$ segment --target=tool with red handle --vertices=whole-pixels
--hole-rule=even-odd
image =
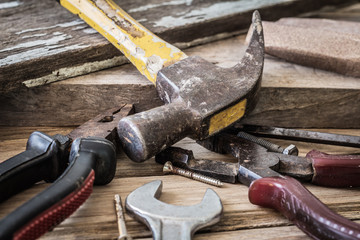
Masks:
[[[56,180],[53,184],[5,217],[0,222],[0,239],[33,239],[37,238],[71,215],[91,195],[93,184],[104,185],[110,182],[114,178],[116,167],[116,147],[110,140],[116,143],[116,127],[119,119],[131,113],[132,107],[124,104],[124,106],[104,112],[74,130],[66,136],[56,135],[52,137],[40,132],[35,132],[29,137],[26,150],[0,164],[0,202],[42,180],[50,182]]]
[[[239,182],[249,186],[249,199],[251,203],[265,207],[270,207],[280,212],[307,234],[315,239],[360,239],[360,225],[353,222],[333,212],[311,193],[300,183],[292,177],[296,177],[301,180],[332,187],[338,186],[337,181],[332,180],[333,171],[327,170],[341,166],[337,174],[339,178],[350,178],[341,186],[359,186],[360,181],[359,174],[348,177],[346,169],[350,169],[358,172],[360,161],[359,157],[353,159],[348,162],[344,161],[342,164],[338,164],[339,160],[326,160],[319,164],[323,156],[313,152],[313,156],[301,157],[271,152],[255,143],[228,133],[221,133],[198,143],[209,149],[219,153],[230,153],[238,159],[238,163],[227,163],[216,161],[194,159],[191,151],[177,148],[169,148],[156,156],[156,161],[160,163],[171,161],[174,165],[185,168],[231,183]],[[320,167],[323,171],[316,172]],[[282,174],[290,175],[284,177]],[[318,180],[320,176],[323,181]]]

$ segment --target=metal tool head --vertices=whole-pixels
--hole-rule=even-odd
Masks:
[[[203,159],[195,159],[192,151],[184,149],[177,147],[169,147],[161,152],[155,156],[156,163],[164,164],[169,161],[175,166],[195,172],[206,176],[210,176],[215,179],[222,181],[222,182],[235,183],[237,180],[238,171],[239,167],[239,163],[231,163],[211,160]]]
[[[212,225],[219,221],[222,211],[222,204],[220,198],[213,190],[209,189],[206,192],[201,203],[190,206],[178,206],[172,205],[162,202],[158,199],[161,194],[162,188],[162,181],[158,180],[146,184],[138,188],[128,195],[126,199],[126,209],[135,215],[135,217],[147,225],[151,229],[154,240],[165,239],[183,239],[190,239],[194,232],[204,227]]]
[[[122,119],[119,124],[118,132],[125,151],[132,160],[139,162],[148,159],[167,147],[187,136],[191,136],[197,139],[203,139],[216,133],[240,119],[254,108],[257,102],[261,82],[264,60],[264,41],[260,15],[256,10],[253,15],[253,33],[247,49],[240,63],[231,68],[221,68],[199,57],[189,57],[159,70],[156,82],[156,87],[159,95],[166,105]]]
[[[313,173],[311,161],[306,158],[278,153],[269,152],[267,149],[253,142],[236,136],[236,135],[225,133],[221,133],[202,141],[198,141],[198,143],[210,150],[220,153],[227,153],[231,154],[238,159],[239,165],[238,180],[245,185],[249,186],[251,182],[262,177],[269,177],[280,176],[280,174],[284,174],[303,179],[304,180],[309,180]]]
[[[117,134],[117,125],[120,120],[124,117],[130,115],[134,112],[133,106],[130,104],[123,104],[121,106],[109,109],[101,113],[96,116],[75,129],[67,135],[72,139],[80,138],[93,137],[97,137],[104,138],[112,142],[116,146],[120,146],[119,138]]]
[[[105,139],[101,138],[90,137],[88,138],[78,138],[74,140],[71,148],[69,160],[70,165],[80,154],[86,154],[90,157],[94,154],[94,166],[90,166],[95,170],[95,185],[105,185],[112,181],[113,177],[115,176],[116,166],[116,153],[115,146],[109,141]]]

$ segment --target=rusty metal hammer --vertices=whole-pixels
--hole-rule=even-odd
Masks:
[[[240,119],[254,108],[257,101],[263,69],[264,55],[264,47],[263,32],[259,13],[255,11],[253,15],[252,36],[248,48],[240,63],[229,69],[223,69],[199,57],[190,57],[175,47],[164,41],[139,24],[111,0],[60,0],[60,4],[83,19],[90,25],[98,31],[123,53],[137,68],[140,72],[156,85],[159,96],[166,104],[160,107],[125,118],[119,122],[118,131],[124,150],[131,159],[138,162],[148,159],[165,148],[188,136],[197,139],[203,139],[216,133]]]
[[[135,215],[135,217],[150,227],[154,238],[156,240],[164,239],[181,240],[191,239],[194,232],[204,227],[212,225],[219,221],[222,211],[222,204],[218,195],[213,190],[208,189],[205,194],[202,201],[198,204],[191,206],[178,206],[167,204],[158,200],[161,194],[162,188],[162,181],[158,180],[146,184],[138,188],[128,195],[126,199],[126,209]]]

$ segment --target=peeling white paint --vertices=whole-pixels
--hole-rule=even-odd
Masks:
[[[31,38],[38,37],[46,36],[46,33],[41,33],[39,34],[27,35],[20,37],[23,39]]]
[[[183,4],[187,5],[191,5],[192,1],[193,0],[174,0],[167,2],[163,2],[156,4],[150,4],[128,10],[129,13],[137,12],[142,11],[146,11],[150,9],[164,6],[179,5],[183,5]]]
[[[11,1],[13,2],[0,3],[0,9],[4,9],[16,7],[21,5],[22,3],[23,2],[15,1]]]
[[[82,30],[84,33],[89,34],[98,34],[98,33],[95,29],[91,28],[84,28],[86,29]]]
[[[54,45],[58,43],[63,40],[71,38],[65,34],[61,34],[63,35],[58,35],[54,37],[48,39],[44,39],[32,41],[24,42],[26,43],[21,43],[11,47],[3,49],[0,49],[0,53],[3,52],[10,51],[23,48],[30,48],[38,46],[49,46]]]
[[[3,52],[24,48],[24,49],[33,48],[29,50],[20,52],[15,54],[9,55],[7,57],[0,59],[0,66],[3,66],[39,58],[64,52],[71,50],[80,49],[90,46],[90,45],[81,44],[77,44],[69,46],[64,45],[66,44],[61,44],[61,42],[72,37],[66,34],[60,34],[62,35],[57,35],[51,38],[33,41],[22,43],[12,47],[0,50],[0,53]]]
[[[220,17],[229,16],[227,15],[235,14],[240,12],[253,10],[278,3],[292,2],[295,0],[269,0],[265,1],[261,0],[242,0],[234,2],[230,1],[216,3],[208,7],[200,9],[195,9],[189,12],[179,12],[177,16],[167,16],[162,18],[154,23],[154,27],[165,27],[169,28],[181,26],[188,24],[191,24],[200,20],[203,21]]]
[[[58,69],[53,71],[52,74],[48,75],[38,78],[25,81],[22,83],[27,87],[33,87],[48,84],[54,82],[64,80],[73,77],[78,76],[108,68],[116,66],[123,64],[129,61],[123,56],[118,56],[111,59],[101,61],[97,61],[83,64],[83,65],[73,67],[69,67]]]
[[[65,23],[62,23],[51,26],[39,28],[26,29],[15,33],[18,35],[30,32],[46,30],[53,29],[58,27],[67,28],[65,27],[70,27],[82,24],[87,24],[81,20],[76,20],[74,21],[69,22]]]

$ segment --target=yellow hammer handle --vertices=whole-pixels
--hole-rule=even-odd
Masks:
[[[141,73],[149,80],[155,84],[157,73],[161,69],[187,57],[188,56],[177,48],[161,39],[152,33],[136,21],[116,4],[111,0],[60,0],[60,4],[74,14],[78,15],[82,19],[101,34],[124,54]]]

